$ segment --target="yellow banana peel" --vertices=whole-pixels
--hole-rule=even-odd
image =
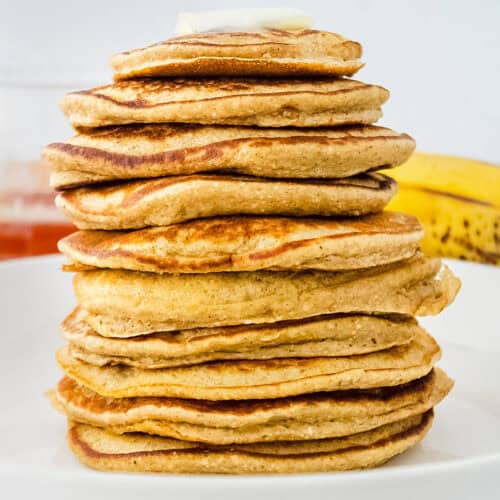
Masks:
[[[410,160],[401,166],[383,172],[399,182],[399,191],[386,209],[413,214],[418,217],[424,228],[423,251],[430,255],[443,256],[500,265],[500,167],[478,161],[456,157],[423,153],[415,153]]]

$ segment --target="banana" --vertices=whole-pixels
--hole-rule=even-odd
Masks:
[[[399,167],[383,171],[403,185],[419,186],[431,189],[490,203],[500,208],[500,166],[465,158],[425,153],[415,153],[406,163]]]
[[[424,227],[424,237],[421,250],[430,255],[444,256],[500,265],[500,168],[495,166],[472,160],[432,154],[416,153],[409,161],[400,167],[383,172],[399,181],[399,191],[386,209],[409,213],[417,216]]]

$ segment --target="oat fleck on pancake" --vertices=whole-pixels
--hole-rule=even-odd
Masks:
[[[385,88],[353,80],[335,78],[315,80],[307,79],[244,79],[191,79],[130,80],[67,94],[60,105],[75,128],[87,128],[134,123],[185,123],[271,127],[312,127],[375,123],[381,116],[381,105],[389,98],[389,93]]]
[[[396,166],[406,161],[414,150],[415,144],[412,138],[385,128],[373,126],[361,126],[331,129],[261,129],[238,127],[216,127],[165,125],[142,125],[107,128],[80,134],[64,142],[51,144],[44,149],[43,156],[52,166],[51,185],[60,190],[82,185],[93,184],[105,181],[182,175],[206,172],[242,174],[270,178],[344,178],[370,170]]]
[[[111,59],[111,65],[117,79],[135,78],[139,76],[160,76],[245,75],[276,76],[329,75],[343,75],[350,76],[357,72],[363,65],[360,60],[362,49],[360,44],[335,33],[313,30],[288,31],[273,29],[257,33],[236,32],[230,33],[199,33],[175,37],[148,47],[129,51],[114,55]]]

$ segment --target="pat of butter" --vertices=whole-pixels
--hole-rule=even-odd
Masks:
[[[175,31],[177,35],[185,35],[195,33],[218,32],[258,32],[266,29],[299,30],[311,28],[312,24],[312,18],[304,14],[300,9],[290,8],[242,8],[238,9],[217,10],[179,13],[177,17],[177,22]]]

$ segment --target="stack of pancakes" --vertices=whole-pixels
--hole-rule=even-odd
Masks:
[[[66,95],[61,105],[78,134],[65,142],[48,145],[43,154],[52,164],[52,186],[61,191],[56,202],[80,230],[60,241],[60,250],[70,259],[64,270],[76,272],[73,285],[79,306],[63,321],[62,330],[68,344],[56,356],[65,376],[51,393],[52,402],[69,418],[69,445],[83,463],[101,470],[172,472],[251,473],[343,470],[376,466],[416,444],[431,427],[434,406],[450,391],[453,382],[435,365],[441,349],[413,316],[437,314],[456,296],[460,281],[436,259],[423,257],[418,248],[423,233],[417,220],[407,215],[382,211],[397,189],[394,181],[374,171],[401,164],[411,155],[415,145],[410,136],[372,125],[379,118],[388,90],[346,78],[360,68],[361,45],[333,33],[314,31],[286,32],[273,30],[261,33],[215,33],[178,37],[154,46],[114,56],[115,84]]]

